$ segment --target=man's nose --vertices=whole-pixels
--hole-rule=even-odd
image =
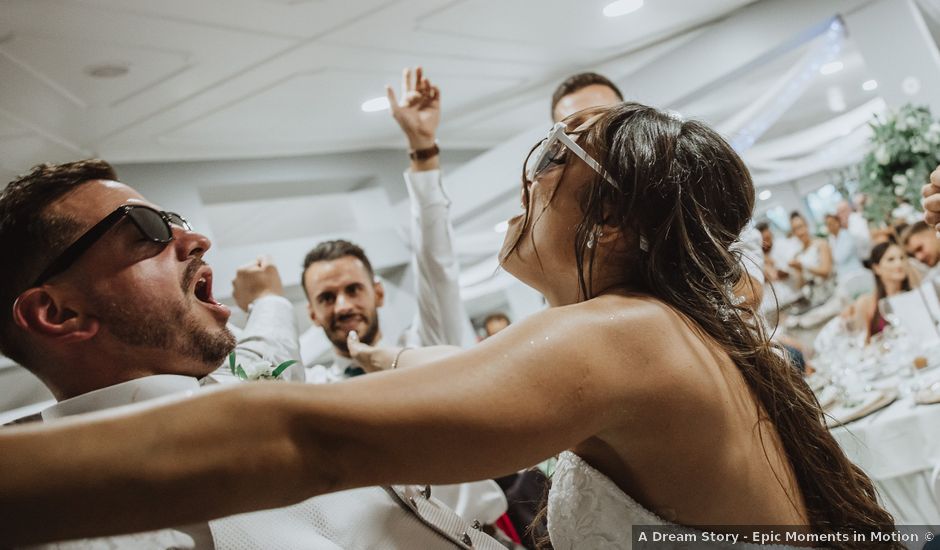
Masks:
[[[353,309],[354,304],[345,293],[339,293],[337,296],[334,308],[335,312],[339,314],[347,313]]]
[[[200,257],[206,253],[211,246],[211,242],[209,238],[195,231],[173,227],[174,241],[178,257],[182,262],[193,256]]]

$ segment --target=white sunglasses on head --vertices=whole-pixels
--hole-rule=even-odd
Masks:
[[[528,181],[532,182],[553,165],[562,164],[559,159],[563,157],[566,148],[575,154],[609,183],[619,190],[619,186],[606,170],[570,137],[566,134],[567,128],[565,122],[558,122],[553,126],[548,135],[537,147],[530,156],[526,166],[526,177]]]
[[[554,165],[564,164],[559,159],[563,158],[565,148],[571,151],[615,188],[621,190],[617,183],[603,167],[572,139],[566,134],[567,128],[565,122],[557,122],[546,137],[530,155],[525,168],[526,181],[533,182],[543,173]],[[641,234],[639,238],[639,248],[644,251],[649,251],[649,243],[645,236]]]

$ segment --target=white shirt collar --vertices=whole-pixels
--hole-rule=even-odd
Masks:
[[[198,379],[187,376],[164,374],[145,377],[117,384],[96,390],[68,399],[59,402],[42,411],[42,419],[46,421],[73,415],[97,411],[119,406],[132,404],[156,398],[184,392],[192,393],[199,389]]]

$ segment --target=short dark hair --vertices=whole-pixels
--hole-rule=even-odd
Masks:
[[[757,223],[755,227],[759,232],[763,232],[765,231],[770,230],[770,226],[768,222],[764,221],[762,221]]]
[[[22,339],[16,337],[13,330],[12,313],[13,302],[31,283],[43,266],[75,239],[81,227],[75,219],[61,214],[54,215],[47,211],[49,206],[89,180],[116,180],[117,176],[112,166],[103,160],[88,159],[64,164],[43,164],[33,167],[30,172],[9,183],[0,195],[0,257],[6,259],[0,269],[0,351],[20,363],[24,363],[25,351],[22,347]]]
[[[919,220],[906,228],[901,233],[901,237],[902,243],[906,246],[910,237],[916,234],[932,229],[932,227],[923,220]]]
[[[617,86],[607,78],[599,74],[592,72],[584,72],[570,76],[557,86],[552,96],[550,115],[554,119],[555,109],[559,101],[566,96],[576,92],[583,88],[592,85],[602,85],[610,88],[622,102],[623,95]]]
[[[511,323],[511,322],[507,315],[501,312],[495,312],[497,313],[492,313],[486,316],[483,322],[484,327],[492,321],[499,320],[504,320],[507,324]]]
[[[306,295],[307,290],[305,284],[305,274],[310,265],[323,261],[330,261],[349,256],[360,260],[369,274],[370,278],[374,278],[375,276],[371,263],[362,248],[355,244],[349,241],[341,239],[324,241],[316,245],[313,249],[309,251],[305,257],[301,277],[302,287]]]

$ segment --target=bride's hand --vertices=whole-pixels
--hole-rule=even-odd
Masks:
[[[377,347],[360,342],[356,331],[350,331],[347,338],[347,345],[350,356],[361,368],[368,372],[375,372],[388,369],[402,348],[395,347],[391,348]]]

